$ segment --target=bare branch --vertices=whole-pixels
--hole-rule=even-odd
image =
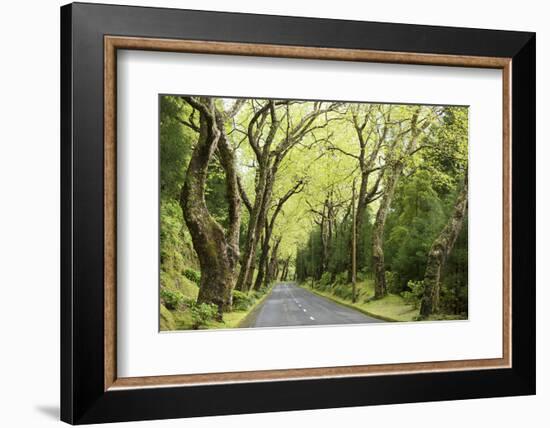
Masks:
[[[249,213],[252,212],[253,207],[247,195],[241,180],[240,176],[237,176],[237,182],[242,201],[249,212]]]
[[[359,156],[346,151],[338,147],[331,144],[331,146],[327,147],[328,150],[333,151],[337,151],[345,155],[356,159],[359,160]]]

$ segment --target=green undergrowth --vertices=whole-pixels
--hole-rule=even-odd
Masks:
[[[353,293],[351,284],[323,284],[319,282],[313,282],[313,288],[310,280],[301,284],[301,286],[343,305],[354,308],[370,316],[389,321],[398,321],[403,322],[416,320],[418,316],[418,310],[413,305],[407,304],[403,297],[393,294],[389,294],[383,298],[374,300],[374,285],[372,280],[368,279],[356,283],[357,293],[357,298],[355,303],[352,302]]]
[[[222,321],[217,320],[217,311],[215,305],[201,304],[197,304],[196,300],[188,299],[181,297],[181,301],[178,297],[173,298],[171,294],[161,290],[160,331],[188,330],[193,329],[197,330],[208,329],[226,329],[239,327],[240,324],[252,310],[262,303],[269,293],[270,289],[263,289],[259,291],[251,291],[247,293],[240,292],[236,290],[233,293],[233,307],[231,312],[223,312]]]
[[[414,301],[405,293],[401,295],[389,293],[384,298],[378,299],[374,299],[374,283],[372,279],[368,279],[360,281],[356,284],[357,292],[357,298],[355,303],[352,302],[352,284],[344,284],[340,283],[330,284],[323,281],[314,281],[313,286],[310,279],[299,285],[317,294],[330,299],[341,304],[358,310],[370,316],[388,321],[405,322],[419,320],[419,307],[418,302]],[[467,319],[465,314],[456,315],[442,314],[435,314],[422,321],[449,320],[460,320]]]

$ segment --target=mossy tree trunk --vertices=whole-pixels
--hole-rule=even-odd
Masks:
[[[397,130],[397,136],[392,136],[393,140],[390,146],[390,152],[398,151],[393,158],[388,160],[388,165],[384,167],[386,177],[380,203],[373,226],[372,245],[372,262],[374,277],[374,299],[380,299],[387,295],[387,287],[385,275],[384,240],[384,234],[386,221],[393,199],[399,179],[404,169],[406,160],[418,150],[417,142],[420,131],[418,127],[418,119],[421,107],[419,106],[411,113],[410,124],[410,128],[406,131]],[[410,138],[405,138],[410,132]],[[401,145],[400,151],[396,149]]]
[[[231,309],[231,293],[234,283],[235,271],[239,256],[240,203],[234,154],[226,139],[223,128],[224,114],[217,110],[211,98],[182,97],[186,102],[199,112],[198,139],[191,156],[180,198],[180,203],[186,223],[192,238],[193,246],[198,256],[201,272],[201,280],[197,303],[209,303],[217,305],[220,319],[222,312]],[[226,183],[226,197],[229,208],[229,225],[226,231],[211,215],[205,203],[205,191],[209,164],[216,150],[218,150],[220,161],[225,173]]]
[[[420,317],[424,319],[439,311],[439,306],[441,283],[441,277],[446,261],[452,250],[460,232],[467,210],[467,199],[468,191],[467,172],[464,185],[457,198],[455,204],[452,214],[447,223],[439,235],[433,243],[429,253],[424,279],[424,292],[421,303],[420,312]]]
[[[391,107],[385,112],[371,105],[363,111],[353,111],[351,115],[351,121],[355,130],[359,150],[357,154],[346,152],[335,147],[330,148],[355,159],[359,167],[360,179],[356,205],[354,201],[355,221],[353,227],[355,231],[349,240],[350,248],[348,266],[348,282],[352,282],[352,242],[355,241],[357,248],[362,248],[364,243],[361,232],[366,210],[369,204],[379,197],[378,191],[382,176],[382,169],[375,165],[390,126],[391,114]],[[374,132],[380,127],[381,132]],[[376,178],[372,180],[374,174]]]
[[[384,251],[383,247],[384,243],[384,230],[387,217],[395,191],[399,176],[401,175],[403,168],[403,162],[396,162],[390,170],[390,173],[386,181],[384,193],[381,199],[373,227],[372,244],[372,261],[374,277],[375,299],[383,298],[387,293],[387,286],[385,278],[385,266]]]
[[[255,198],[253,203],[250,208],[250,215],[244,249],[241,261],[241,265],[236,285],[236,288],[241,291],[248,291],[252,278],[252,267],[261,229],[264,227],[266,207],[270,202],[273,180],[270,168],[271,145],[276,134],[279,124],[276,112],[275,102],[270,100],[259,110],[255,113],[250,122],[248,128],[248,140],[256,156],[258,163],[258,173],[255,188]],[[260,138],[264,126],[270,116],[270,126],[269,131],[262,148],[259,144]],[[242,188],[240,192],[245,192]]]

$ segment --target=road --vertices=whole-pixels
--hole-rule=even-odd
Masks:
[[[366,315],[358,311],[338,304],[330,300],[317,295],[292,283],[279,283],[274,286],[269,296],[246,318],[241,327],[270,327],[316,325],[355,324],[385,322]]]

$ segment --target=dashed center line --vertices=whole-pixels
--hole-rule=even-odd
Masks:
[[[311,316],[310,317],[309,316],[310,320],[315,320],[315,318]]]
[[[303,310],[304,312],[308,312],[307,311],[304,307]]]

